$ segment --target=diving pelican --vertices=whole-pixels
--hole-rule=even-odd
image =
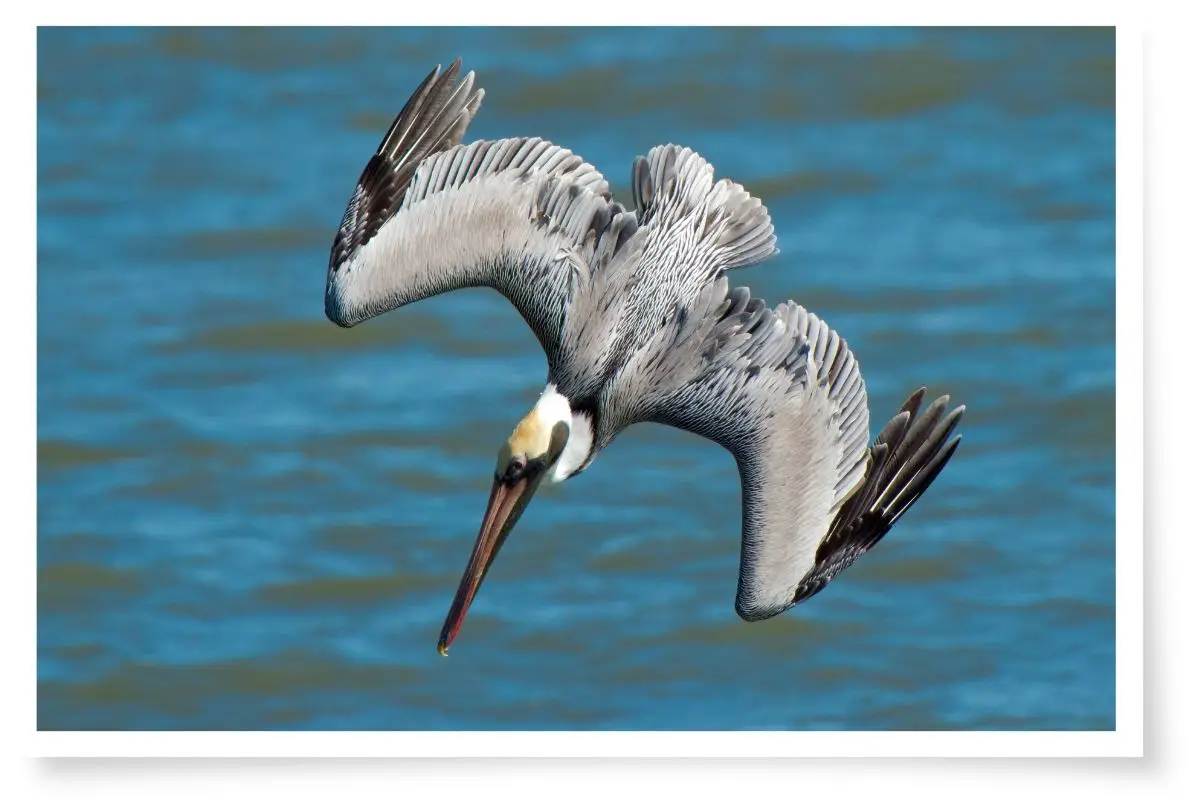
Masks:
[[[673,145],[658,146],[632,164],[633,209],[614,202],[603,175],[572,152],[535,137],[460,143],[485,94],[469,71],[459,82],[460,60],[443,72],[437,66],[412,94],[362,172],[331,249],[324,308],[329,320],[346,328],[400,306],[462,287],[491,287],[510,300],[536,335],[549,360],[546,388],[498,452],[493,484],[478,536],[437,643],[445,656],[500,548],[542,482],[558,483],[580,474],[622,430],[640,421],[667,424],[715,441],[734,455],[741,479],[742,533],[735,611],[748,622],[769,618],[814,595],[880,540],[931,484],[956,450],[960,437],[950,438],[964,410],[940,396],[921,411],[925,389],[916,390],[870,444],[866,388],[848,343],[817,316],[790,300],[771,309],[744,287],[731,287],[725,273],[760,262],[777,253],[772,222],[763,204],[730,179],[714,180],[712,167],[694,151]]]

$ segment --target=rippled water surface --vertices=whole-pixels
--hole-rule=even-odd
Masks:
[[[1111,31],[1033,30],[337,30],[41,30],[38,40],[38,703],[40,728],[717,729],[1110,728],[1114,726],[1114,43]],[[473,289],[408,307],[347,332],[324,320],[322,302],[328,250],[358,172],[408,93],[432,66],[461,54],[489,93],[469,136],[541,135],[579,152],[608,175],[623,200],[631,158],[666,140],[692,146],[770,205],[781,255],[738,276],[773,303],[791,297],[825,316],[855,348],[870,390],[873,430],[920,383],[968,404],[962,449],[931,491],[883,543],[815,599],[765,623],[745,624],[733,612],[741,517],[736,465],[719,446],[668,428],[630,429],[581,478],[538,496],[496,563],[448,660],[433,646],[479,524],[497,448],[540,391],[546,364],[534,337],[500,296]]]

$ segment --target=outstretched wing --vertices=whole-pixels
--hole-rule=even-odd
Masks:
[[[326,314],[335,324],[350,326],[401,305],[466,286],[491,286],[506,296],[521,313],[549,354],[556,345],[570,292],[581,246],[594,246],[597,233],[607,227],[615,211],[607,184],[598,171],[570,152],[538,138],[520,138],[459,144],[482,99],[483,89],[474,90],[474,72],[457,83],[458,60],[443,74],[436,68],[415,91],[366,166],[349,203],[331,251],[325,297]]]
[[[665,145],[634,163],[634,196],[643,244],[635,269],[644,281],[630,281],[638,296],[624,308],[625,336],[637,349],[617,370],[609,408],[613,430],[642,420],[663,423],[705,436],[730,450],[739,465],[743,500],[743,536],[736,608],[748,620],[768,618],[813,595],[878,541],[928,487],[958,446],[948,439],[963,409],[944,414],[948,398],[937,399],[919,420],[913,420],[924,393],[915,394],[869,448],[867,393],[855,358],[845,341],[821,319],[791,301],[771,309],[744,288],[729,288],[726,271],[764,260],[775,252],[775,238],[767,209],[738,184],[712,179],[712,167],[690,150]]]
[[[917,419],[924,389],[914,394],[869,448],[866,389],[850,347],[825,322],[792,301],[771,309],[743,287],[730,289],[721,278],[679,322],[674,350],[656,385],[670,388],[657,392],[642,417],[696,433],[724,445],[736,458],[742,483],[743,530],[736,610],[747,621],[769,618],[815,594],[881,538],[929,486],[956,449],[959,439],[948,440],[964,408],[945,413],[949,397],[939,398]]]

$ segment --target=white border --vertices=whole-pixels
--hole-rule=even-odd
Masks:
[[[963,3],[957,0],[910,0],[902,4],[880,0],[858,0],[836,3],[746,3],[736,6],[692,0],[610,0],[601,6],[568,3],[563,0],[524,0],[519,7],[478,0],[461,0],[452,9],[430,3],[399,3],[392,0],[360,0],[352,4],[292,4],[284,9],[269,0],[213,0],[188,8],[136,0],[111,0],[101,5],[80,0],[59,1],[38,9],[38,25],[219,25],[450,26],[595,25],[618,26],[912,26],[1110,26],[1131,15],[1127,9],[1141,4],[1124,0],[1006,0],[1002,7]]]
[[[1141,33],[1124,28],[1117,30],[1116,121],[1116,421],[1116,550],[1116,643],[1116,731],[1136,744],[1137,755],[1142,755],[1143,724],[1144,610],[1143,385],[1144,286],[1143,183],[1143,55]]]
[[[1117,229],[1118,281],[1117,418],[1122,421],[1118,429],[1117,582],[1117,730],[1112,732],[974,732],[886,733],[867,732],[627,733],[277,733],[273,732],[219,733],[37,732],[32,736],[30,754],[72,756],[241,756],[486,757],[557,756],[679,757],[912,756],[1136,756],[1142,753],[1142,395],[1142,44],[1139,32],[1123,27],[1118,32],[1117,92],[1118,158]],[[812,8],[804,11],[804,23],[879,21],[912,22],[923,15],[906,8],[882,14]],[[1080,15],[1067,8],[1038,6],[1040,21],[1078,22]],[[27,689],[16,698],[28,726],[36,727],[36,700]],[[93,15],[47,10],[52,23],[78,23]],[[672,16],[668,13],[623,17],[641,22]],[[21,565],[33,564],[33,544],[25,543],[27,556],[16,560]],[[26,599],[35,596],[27,571],[23,580]],[[393,10],[392,16],[405,16],[409,25],[424,21]],[[1097,14],[1094,5],[1085,16],[1113,18],[1110,13]],[[36,684],[36,664],[25,673]],[[112,20],[111,5],[99,14]],[[32,627],[23,640],[34,644]],[[17,174],[32,172],[28,163]],[[966,11],[953,4],[955,16]]]
[[[1122,730],[1112,731],[1054,732],[855,732],[289,732],[38,732],[38,755],[122,757],[179,757],[199,755],[227,758],[251,756],[391,758],[402,754],[405,758],[531,758],[560,757],[657,758],[704,757],[708,758],[881,757],[1109,757],[1141,755],[1141,742]]]

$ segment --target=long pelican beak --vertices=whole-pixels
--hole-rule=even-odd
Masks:
[[[473,599],[504,541],[538,488],[542,473],[530,471],[509,484],[499,477],[495,479],[477,541],[442,629],[438,643],[438,652],[444,656],[448,654],[448,648],[458,634]]]

